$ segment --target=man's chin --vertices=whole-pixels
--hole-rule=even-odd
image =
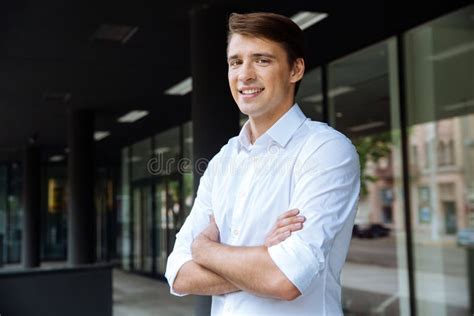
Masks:
[[[239,103],[238,105],[239,109],[244,115],[251,116],[258,114],[258,105],[254,104],[246,103]]]

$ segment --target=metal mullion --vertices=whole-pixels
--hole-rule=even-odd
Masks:
[[[408,127],[405,78],[405,57],[403,37],[402,33],[396,36],[397,54],[398,79],[399,83],[399,107],[401,139],[402,169],[402,179],[404,195],[403,201],[405,213],[406,244],[407,252],[407,259],[409,294],[409,300],[410,312],[412,316],[417,316],[416,305],[415,276],[415,264],[414,260],[412,231],[410,195],[409,170],[409,150]]]

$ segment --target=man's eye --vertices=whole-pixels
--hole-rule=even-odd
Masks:
[[[262,59],[257,59],[257,64],[268,64],[270,61],[267,59],[260,58]]]
[[[231,67],[235,67],[239,65],[241,63],[237,60],[233,60],[229,62],[229,66]]]

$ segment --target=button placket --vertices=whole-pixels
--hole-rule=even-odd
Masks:
[[[245,210],[246,201],[249,193],[249,189],[252,185],[252,181],[255,171],[252,161],[252,157],[248,156],[245,160],[244,164],[244,173],[241,178],[240,184],[238,187],[238,191],[232,216],[231,229],[231,238],[237,238],[241,232],[239,228],[241,224],[241,219]]]

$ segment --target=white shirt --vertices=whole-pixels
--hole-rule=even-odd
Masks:
[[[177,236],[173,252],[169,256],[165,275],[170,285],[171,293],[177,295],[171,288],[177,273],[183,264],[192,259],[191,242],[209,224],[209,215],[213,213],[220,232],[221,244],[240,246],[261,246],[279,216],[287,210],[298,208],[306,218],[302,230],[294,233],[284,241],[267,249],[276,265],[299,290],[303,294],[293,301],[288,301],[259,297],[243,291],[213,297],[211,315],[342,315],[340,275],[347,254],[354,222],[360,186],[358,154],[349,139],[324,123],[311,121],[303,114],[298,105],[295,105],[252,145],[249,136],[250,126],[248,121],[243,127],[238,137],[232,138],[210,162],[206,171],[201,178],[195,202],[191,212]]]

